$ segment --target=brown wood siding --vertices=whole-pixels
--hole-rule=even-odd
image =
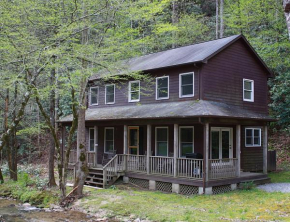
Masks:
[[[195,100],[199,98],[199,73],[197,68],[192,65],[183,66],[167,68],[152,71],[150,74],[153,78],[149,85],[148,82],[140,81],[141,89],[140,102],[137,103],[146,104],[153,103],[168,102],[190,100]],[[90,106],[88,108],[95,108],[121,106],[132,105],[136,105],[136,102],[128,102],[128,93],[129,81],[122,82],[116,83],[115,90],[115,104],[105,104],[105,85],[107,84],[102,83],[99,87],[99,96],[98,105]],[[183,98],[179,98],[179,74],[188,72],[194,72],[194,97]],[[162,76],[169,76],[169,99],[156,100],[156,77],[160,77]]]
[[[258,171],[262,171],[263,169],[263,150],[262,146],[263,142],[263,130],[262,126],[242,126],[241,129],[241,168],[244,172],[251,171],[255,172]],[[261,146],[257,147],[245,147],[245,128],[253,128],[251,127],[261,128]]]
[[[209,60],[207,64],[203,65],[201,71],[202,93],[201,97],[205,100],[217,101],[229,104],[230,105],[235,105],[245,109],[266,114],[268,111],[267,99],[268,95],[267,78],[267,74],[264,68],[260,64],[255,56],[241,40],[239,40]],[[247,102],[243,101],[243,78],[254,80],[254,102]]]

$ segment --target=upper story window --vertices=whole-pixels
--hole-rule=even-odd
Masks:
[[[164,99],[168,99],[169,97],[169,77],[167,76],[163,76],[165,77],[160,77],[156,78],[156,98],[157,100]]]
[[[246,147],[261,146],[261,129],[259,128],[245,128],[245,145]]]
[[[98,99],[99,91],[99,87],[91,87],[90,90],[90,94],[89,101],[90,105],[98,105]]]
[[[179,96],[180,98],[185,97],[193,97],[194,95],[194,73],[192,72],[190,73],[184,73],[179,75]]]
[[[112,85],[106,85],[105,88],[105,103],[108,104],[114,104],[115,102],[115,84],[110,84]]]
[[[243,101],[247,101],[252,102],[254,101],[254,81],[252,80],[247,79],[243,79]]]
[[[136,81],[130,81],[129,84],[129,102],[136,102],[140,101],[140,81],[138,80]]]

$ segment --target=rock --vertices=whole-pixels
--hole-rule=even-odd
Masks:
[[[63,209],[59,206],[54,204],[50,204],[50,209]]]
[[[135,222],[141,222],[140,218],[138,218],[133,221]]]
[[[27,203],[25,203],[21,206],[26,207],[31,207],[31,204]]]

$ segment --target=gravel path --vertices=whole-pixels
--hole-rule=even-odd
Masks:
[[[261,185],[257,186],[257,188],[261,189],[267,192],[275,192],[290,193],[290,183],[273,183],[269,184]]]

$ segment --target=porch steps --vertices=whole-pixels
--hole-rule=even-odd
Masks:
[[[103,188],[104,184],[103,183],[104,179],[103,178],[103,170],[101,169],[89,168],[89,172],[85,182],[85,185],[93,186],[94,187]]]
[[[104,180],[103,169],[101,168],[89,168],[89,172],[85,182],[85,185],[101,188],[104,188],[108,187],[112,185],[119,177],[119,174],[118,176],[110,177],[107,178],[107,182],[105,186],[105,187],[104,186]]]

